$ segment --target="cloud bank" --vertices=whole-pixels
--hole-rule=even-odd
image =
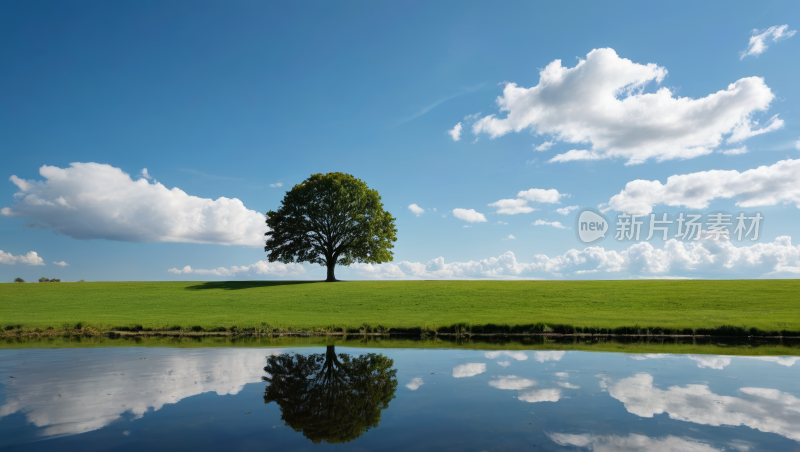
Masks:
[[[623,251],[608,250],[598,246],[587,247],[582,250],[572,249],[561,255],[550,257],[543,254],[534,255],[530,263],[518,262],[514,253],[509,251],[498,257],[476,261],[445,263],[443,256],[432,260],[425,264],[405,261],[385,264],[355,264],[350,268],[361,277],[383,279],[445,279],[547,277],[581,277],[602,272],[618,278],[622,274],[673,277],[729,277],[778,276],[791,277],[800,275],[800,245],[792,245],[790,236],[781,236],[770,242],[737,247],[727,240],[703,240],[686,242],[670,239],[659,250],[648,242],[635,243]]]
[[[667,70],[653,63],[641,64],[619,57],[612,48],[594,49],[573,68],[562,67],[561,60],[553,61],[540,71],[540,83],[530,89],[509,82],[496,102],[506,117],[486,116],[476,121],[471,128],[474,134],[486,133],[492,138],[528,129],[537,134],[551,134],[555,139],[570,143],[591,143],[591,150],[572,150],[551,160],[555,162],[612,158],[625,158],[628,164],[640,163],[652,158],[660,161],[691,158],[710,153],[722,143],[724,135],[736,133],[739,138],[780,128],[784,123],[776,117],[766,129],[754,129],[753,114],[767,110],[775,96],[760,77],[742,78],[730,84],[727,88],[698,99],[675,97],[669,88],[662,87],[652,93],[644,93],[645,87],[652,82],[661,83],[667,75]]]
[[[266,227],[264,215],[246,208],[239,199],[221,197],[215,200],[191,196],[177,188],[169,189],[157,182],[152,183],[144,177],[134,180],[119,168],[97,163],[71,163],[69,169],[43,165],[39,171],[44,181],[24,180],[13,175],[9,178],[20,190],[14,195],[16,204],[0,210],[3,216],[32,218],[52,227],[59,233],[78,239],[103,239],[130,242],[173,242],[252,246],[263,246]]]
[[[233,276],[242,273],[246,273],[253,272],[257,274],[272,277],[293,277],[305,273],[305,269],[302,265],[295,263],[286,264],[261,260],[249,266],[233,266],[229,268],[221,267],[214,269],[193,269],[188,265],[180,269],[174,268],[167,270],[170,273],[178,275],[185,274],[209,275],[218,276]]]
[[[800,209],[800,180],[797,176],[800,172],[800,160],[789,159],[780,161],[770,166],[762,166],[742,172],[734,171],[713,170],[670,176],[665,185],[658,181],[637,180],[627,183],[624,189],[609,200],[608,206],[615,210],[628,213],[649,214],[654,206],[661,205],[674,206],[684,206],[691,209],[706,209],[712,200],[721,199],[736,198],[736,206],[746,208],[775,205],[781,203],[792,203]]]

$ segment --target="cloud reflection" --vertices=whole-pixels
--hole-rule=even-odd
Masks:
[[[511,390],[519,390],[528,388],[537,385],[536,381],[519,377],[512,375],[508,376],[499,376],[498,380],[490,381],[489,385],[498,389]]]
[[[462,365],[456,366],[453,370],[453,377],[457,378],[470,377],[477,375],[486,371],[486,363],[468,363]]]
[[[409,383],[405,385],[407,388],[413,391],[417,390],[418,388],[424,384],[423,379],[419,377],[417,377],[412,379]]]
[[[565,356],[565,351],[538,351],[534,353],[534,359],[539,362],[543,363],[547,361],[559,361]]]
[[[683,387],[673,386],[663,390],[653,386],[653,375],[642,373],[613,383],[606,378],[600,385],[606,384],[610,395],[623,403],[628,411],[642,417],[652,417],[656,414],[666,413],[673,419],[713,426],[728,425],[736,426],[743,425],[765,432],[775,433],[800,442],[800,399],[790,394],[773,389],[761,388],[740,388],[741,397],[724,396],[713,393],[707,385],[690,384]]]
[[[640,452],[720,452],[724,449],[716,449],[707,444],[687,438],[682,438],[670,435],[662,438],[651,438],[645,435],[633,434],[626,436],[606,435],[549,433],[548,436],[558,445],[585,448],[594,452],[610,452],[615,451]]]
[[[73,435],[99,429],[119,419],[123,413],[130,413],[139,419],[149,410],[158,410],[166,404],[176,403],[184,398],[207,392],[214,392],[219,395],[236,394],[242,390],[245,384],[261,381],[266,355],[281,353],[277,351],[261,349],[207,349],[187,351],[177,355],[155,355],[152,350],[142,349],[126,354],[93,353],[89,350],[70,363],[59,363],[58,372],[52,372],[53,362],[31,362],[14,370],[16,379],[4,382],[6,394],[5,404],[0,407],[0,418],[18,412],[24,413],[28,421],[39,427],[44,427],[41,436]],[[141,359],[143,354],[147,354],[146,359]]]

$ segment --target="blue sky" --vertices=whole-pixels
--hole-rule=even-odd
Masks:
[[[789,2],[615,3],[613,7],[592,2],[346,2],[81,2],[77,3],[8,1],[0,5],[0,147],[3,151],[0,197],[0,279],[51,277],[66,280],[148,280],[324,278],[322,267],[267,264],[263,248],[253,238],[261,233],[258,215],[277,208],[286,190],[315,172],[349,172],[380,192],[399,229],[394,264],[336,270],[340,278],[579,278],[698,277],[721,278],[796,277],[800,269],[797,227],[800,198],[800,104],[800,35],[800,4]],[[586,245],[577,239],[574,224],[578,209],[563,215],[555,211],[568,206],[602,209],[612,224],[620,211],[646,206],[673,219],[681,212],[758,212],[765,218],[758,241],[633,242],[608,239]],[[539,210],[513,214],[498,213],[500,199]],[[467,222],[454,216],[454,209],[475,210],[486,222]],[[461,122],[459,141],[447,133]],[[412,203],[426,210],[417,217],[409,208]],[[522,201],[519,192],[539,188]]]

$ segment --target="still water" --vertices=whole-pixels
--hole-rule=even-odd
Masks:
[[[456,349],[384,349],[322,346],[287,348],[147,348],[137,347],[0,350],[0,450],[296,450],[576,451],[800,451],[800,357],[780,356],[739,357],[719,355],[633,354],[602,352],[536,350],[488,351]]]

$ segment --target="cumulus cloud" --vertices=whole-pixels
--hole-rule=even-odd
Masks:
[[[33,218],[53,228],[60,233],[76,239],[102,239],[132,242],[173,242],[255,246],[263,246],[266,227],[264,215],[246,208],[239,199],[221,197],[215,200],[191,196],[177,188],[169,189],[159,183],[151,183],[144,177],[134,180],[119,168],[97,163],[72,163],[68,169],[42,165],[39,172],[46,181],[27,181],[13,175],[10,180],[20,189],[14,196],[17,203],[0,211],[4,216]]]
[[[633,452],[721,452],[725,449],[716,449],[707,444],[688,438],[683,438],[670,435],[662,438],[653,438],[638,434],[631,434],[627,436],[583,434],[548,433],[549,438],[557,444],[563,446],[585,447],[594,452],[616,452],[620,451]]]
[[[623,190],[609,200],[608,206],[618,211],[629,213],[649,214],[655,205],[684,206],[693,209],[706,209],[711,201],[715,199],[737,198],[736,206],[745,208],[775,205],[781,203],[793,203],[800,209],[800,180],[797,176],[800,172],[800,160],[786,159],[769,166],[763,166],[741,172],[734,170],[714,170],[670,176],[665,185],[658,181],[637,180],[628,182]]]
[[[529,213],[539,209],[527,206],[527,202],[544,203],[560,203],[559,200],[562,197],[569,197],[570,195],[560,193],[555,189],[544,189],[532,188],[534,189],[525,190],[518,192],[516,199],[503,199],[488,205],[491,207],[497,207],[496,213],[510,215],[522,213]]]
[[[556,212],[562,215],[567,216],[571,211],[576,210],[580,207],[578,206],[567,206],[567,207],[556,209]]]
[[[707,385],[689,384],[684,387],[672,386],[665,390],[654,387],[652,375],[642,373],[608,385],[608,391],[611,396],[623,403],[629,412],[642,417],[650,418],[657,414],[666,413],[673,419],[705,425],[717,426],[724,425],[738,426],[743,425],[765,432],[775,433],[800,442],[800,400],[793,395],[775,389],[746,387],[739,390],[741,397],[726,396],[713,393]]]
[[[416,204],[409,204],[408,209],[418,217],[423,214],[426,211],[420,207]]]
[[[540,71],[539,84],[531,88],[520,87],[515,83],[508,83],[497,101],[499,108],[507,117],[486,116],[476,121],[472,127],[474,134],[485,133],[493,138],[527,129],[539,134],[550,134],[558,140],[571,143],[591,143],[591,150],[573,150],[550,161],[559,162],[581,159],[625,158],[628,164],[640,163],[652,158],[659,161],[697,157],[709,153],[721,143],[724,135],[730,134],[738,127],[747,129],[754,113],[767,110],[775,96],[760,77],[742,78],[730,84],[727,88],[698,99],[675,97],[669,88],[663,87],[652,93],[643,92],[650,82],[661,83],[667,75],[667,70],[653,63],[641,64],[619,57],[613,49],[594,49],[573,68],[562,67],[561,60],[553,61]]]
[[[516,237],[510,234],[506,239],[503,240],[515,240],[516,238]]]
[[[555,143],[552,141],[547,141],[537,146],[533,145],[535,151],[546,151],[550,149],[553,145]]]
[[[543,220],[537,220],[531,225],[538,226],[546,225],[551,226],[560,229],[567,229],[567,228],[557,221],[550,222]]]
[[[522,213],[529,213],[538,210],[527,205],[527,201],[523,199],[503,199],[487,205],[489,206],[498,208],[497,209],[496,213],[501,214],[512,215]]]
[[[458,378],[471,377],[477,375],[486,371],[486,363],[468,363],[454,367],[453,372],[453,377]]]
[[[780,129],[784,126],[784,121],[778,118],[777,115],[773,115],[762,128],[757,121],[749,120],[744,121],[735,127],[732,134],[727,140],[728,143],[734,143],[742,141],[754,136],[766,133]]]
[[[27,265],[42,266],[46,265],[41,257],[38,256],[37,252],[31,251],[24,255],[15,256],[10,253],[5,252],[0,249],[0,263],[9,265],[13,265],[18,263]]]
[[[509,390],[521,390],[537,385],[536,381],[511,375],[512,376],[498,376],[496,380],[489,381],[490,386],[500,389]]]
[[[278,188],[283,186],[283,184],[282,182],[278,182],[276,183],[272,183],[268,185],[272,188]]]
[[[762,31],[755,29],[752,32],[753,36],[749,40],[748,47],[740,53],[740,61],[747,56],[753,55],[758,56],[767,50],[769,42],[775,43],[791,37],[798,32],[795,30],[788,30],[788,24],[777,26],[772,26]]]
[[[219,276],[232,276],[241,273],[253,272],[262,275],[270,277],[293,277],[305,273],[305,269],[302,265],[295,263],[284,264],[279,262],[270,262],[262,260],[248,266],[233,266],[229,268],[221,267],[214,269],[194,269],[187,265],[181,269],[173,268],[166,271],[177,275],[188,274]]]
[[[580,389],[580,386],[572,384],[568,382],[557,382],[558,386],[569,389]]]
[[[454,126],[454,128],[446,132],[452,137],[453,141],[459,141],[461,137],[462,127],[462,125],[460,121],[459,123]]]
[[[409,383],[405,385],[407,388],[413,391],[417,390],[418,388],[424,384],[423,379],[419,377],[417,377],[412,379]]]
[[[62,267],[65,267],[70,265],[64,261],[57,262],[53,261],[52,263],[55,265]]]
[[[457,208],[453,210],[453,215],[457,218],[467,222],[472,223],[487,222],[485,216],[481,213],[476,212],[474,209],[467,209]]]
[[[149,180],[153,179],[153,178],[148,172],[147,168],[143,168],[141,171],[141,176]]]

